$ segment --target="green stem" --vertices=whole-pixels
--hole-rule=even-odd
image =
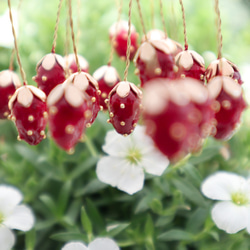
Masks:
[[[94,145],[87,135],[85,135],[84,140],[87,147],[93,157],[97,157],[98,155],[98,153]]]

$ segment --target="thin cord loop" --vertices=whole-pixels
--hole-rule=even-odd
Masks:
[[[68,0],[69,14],[69,19],[71,31],[72,42],[73,44],[73,48],[75,56],[76,63],[78,71],[79,74],[81,72],[81,68],[79,63],[77,51],[75,39],[73,27],[72,9],[72,7],[71,0]]]
[[[143,19],[141,6],[139,0],[136,0],[137,2],[139,12],[140,20],[143,30],[143,33],[145,37],[145,39],[147,42],[147,38],[145,25]]]
[[[165,35],[166,39],[168,37],[166,27],[166,25],[163,12],[163,5],[162,0],[158,0],[160,1],[160,13],[162,21],[163,28]]]
[[[11,4],[10,0],[8,0],[9,15],[12,28],[13,37],[14,39],[14,45],[16,53],[18,63],[20,71],[20,72],[23,82],[24,85],[27,85],[27,82],[25,73],[23,69],[21,61],[19,52],[17,44],[17,39],[15,29],[14,27],[12,13],[11,8]]]
[[[183,25],[184,31],[184,38],[185,46],[184,44],[185,50],[188,50],[188,46],[187,35],[186,24],[185,11],[184,7],[183,2],[182,0],[179,0],[181,6],[182,14]]]
[[[223,39],[222,35],[221,26],[221,19],[219,7],[219,0],[215,0],[215,11],[217,15],[217,22],[216,20],[217,28],[217,34],[218,50],[218,58],[219,60],[222,56]]]
[[[129,69],[130,59],[130,55],[131,39],[131,20],[132,4],[132,0],[130,0],[129,5],[129,12],[128,19],[129,17],[128,24],[128,38],[127,43],[126,60],[126,65],[124,73],[124,81],[127,81],[128,69]]]
[[[53,41],[52,45],[52,49],[51,52],[54,53],[55,53],[55,52],[57,37],[58,30],[60,18],[60,13],[62,5],[63,0],[60,0],[58,7],[56,22],[54,33]]]

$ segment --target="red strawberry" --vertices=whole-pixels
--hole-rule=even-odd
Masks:
[[[47,96],[53,88],[57,85],[61,83],[65,80],[64,61],[63,57],[57,54],[53,53],[48,53],[50,54],[45,55],[38,63],[36,67],[37,75],[32,79],[37,82],[39,88],[44,91]]]
[[[64,83],[57,86],[52,90],[47,99],[48,112],[49,116],[49,129],[52,137],[59,146],[63,149],[69,152],[72,152],[75,145],[81,137],[84,131],[89,113],[87,102],[82,92],[76,87],[72,84],[66,80]]]
[[[121,80],[117,71],[114,67],[108,65],[104,65],[99,68],[93,73],[93,77],[97,80],[101,93],[100,100],[100,105],[104,108],[102,109],[107,110],[108,108],[106,103],[104,102],[106,101],[108,96],[113,87]]]
[[[147,132],[152,138],[159,149],[171,160],[177,160],[187,154],[188,152],[193,151],[200,147],[202,139],[205,135],[203,136],[205,124],[210,125],[211,120],[209,106],[209,98],[208,91],[196,80],[188,78],[184,80],[180,79],[171,81],[164,79],[155,79],[146,85],[144,95],[144,118]]]
[[[8,104],[9,100],[14,93],[17,88],[21,86],[21,83],[17,74],[10,70],[4,70],[0,72],[0,94],[1,98],[0,99],[0,119],[6,119],[10,113],[10,111],[8,107]]]
[[[100,110],[100,100],[99,94],[100,96],[100,91],[98,86],[98,82],[89,74],[85,72],[80,72],[82,73],[75,73],[71,75],[68,79],[68,81],[72,82],[85,96],[87,93],[88,106],[92,113],[89,117],[87,124],[88,128],[94,122]]]
[[[69,74],[75,73],[78,72],[77,65],[75,60],[75,56],[74,54],[70,54],[64,57],[65,63],[65,67],[68,71],[69,69]],[[89,66],[88,62],[83,56],[79,55],[78,54],[78,59],[80,66],[82,72],[87,72],[87,74],[89,70]]]
[[[127,21],[122,20],[117,23],[115,23],[110,27],[109,32],[110,41],[112,41],[112,39],[115,35],[115,40],[113,45],[117,53],[121,58],[121,59],[125,60],[126,56],[127,47],[128,33],[128,29],[129,29]],[[135,54],[138,47],[137,42],[138,34],[135,28],[132,24],[131,27],[131,39],[130,56],[130,60],[132,60]]]
[[[36,145],[42,141],[45,137],[45,131],[47,120],[46,96],[43,91],[31,85],[26,85],[17,89],[14,94],[11,98],[9,102],[9,108],[11,112],[10,118],[15,122],[19,135],[17,139],[24,140],[31,145]]]
[[[168,78],[172,79],[175,78],[175,73],[176,67],[174,61],[174,54],[176,51],[176,47],[174,44],[166,42],[166,40],[150,40],[143,43],[139,48],[135,56],[134,61],[136,67],[141,81],[141,86],[144,86],[145,82],[149,81],[150,79],[157,78]]]
[[[205,75],[208,83],[212,78],[213,78],[217,76],[226,76],[230,77],[235,80],[239,85],[243,84],[239,70],[235,64],[224,58],[222,58],[214,61],[209,65],[205,73]]]
[[[178,66],[177,76],[182,78],[189,77],[202,81],[204,84],[205,78],[205,63],[203,57],[201,56],[196,52],[192,50],[186,50],[181,52],[175,57],[175,61],[177,68]]]
[[[218,76],[211,80],[208,84],[208,89],[210,93],[214,98],[213,106],[215,113],[216,125],[216,129],[214,135],[215,138],[225,140],[229,139],[233,134],[238,126],[243,110],[247,107],[246,103],[243,98],[242,90],[241,86],[237,83],[231,78],[226,76]]]
[[[134,129],[139,119],[141,111],[141,105],[142,93],[139,88],[138,88],[132,83],[126,81],[122,81],[117,84],[111,91],[109,95],[108,107],[110,118],[108,121],[112,124],[116,131],[120,134],[127,135],[131,133]]]

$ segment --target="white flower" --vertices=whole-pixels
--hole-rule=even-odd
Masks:
[[[15,237],[11,229],[15,229],[23,231],[29,231],[33,227],[34,223],[34,217],[32,212],[30,208],[25,205],[19,205],[23,198],[19,190],[13,187],[4,185],[0,185],[0,250],[8,250],[12,248],[15,242]]]
[[[118,250],[120,249],[113,239],[106,238],[97,238],[89,244],[88,247],[84,244],[81,242],[70,242],[64,245],[64,247],[60,250]]]
[[[106,136],[104,145],[103,146],[103,150],[110,156],[105,156],[100,159],[97,164],[97,178],[101,181],[126,192],[131,195],[143,188],[144,180],[144,171],[150,174],[160,176],[168,166],[169,160],[160,152],[156,149],[151,138],[145,134],[145,127],[138,125],[133,133],[126,137],[119,134],[115,131],[109,131]]]
[[[247,229],[248,233],[250,233],[250,179],[247,179],[234,173],[220,171],[207,178],[203,183],[201,189],[202,193],[209,198],[220,201],[215,204],[212,209],[212,218],[218,228],[222,229],[231,234],[236,233],[241,230],[245,228]]]

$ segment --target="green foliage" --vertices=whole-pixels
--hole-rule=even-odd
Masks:
[[[101,148],[106,133],[111,127],[106,121],[107,113],[100,113],[95,123],[86,133],[85,142],[78,144],[73,155],[69,155],[57,147],[49,137],[37,146],[31,146],[16,140],[17,132],[11,121],[0,121],[0,183],[6,183],[17,187],[24,193],[24,202],[29,204],[36,216],[36,227],[26,234],[18,233],[15,249],[38,250],[50,249],[59,250],[66,241],[78,240],[88,243],[96,237],[103,236],[114,238],[122,249],[131,250],[175,250],[204,250],[213,249],[242,250],[250,248],[250,237],[244,230],[234,235],[229,235],[216,228],[210,217],[211,202],[202,196],[199,186],[206,176],[220,169],[234,172],[245,175],[249,174],[250,140],[248,110],[240,131],[228,142],[218,142],[210,138],[206,142],[202,152],[177,165],[171,165],[160,178],[147,176],[143,190],[131,196],[100,182],[95,175],[96,162],[103,153]],[[18,41],[22,63],[30,84],[35,84],[31,79],[35,74],[36,63],[46,54],[51,51],[58,1],[36,1],[23,1],[19,15],[19,34]],[[114,1],[94,1],[82,0],[80,11],[80,34],[78,50],[90,63],[90,73],[107,62],[109,58],[110,48],[108,37],[108,28],[117,18],[117,8]],[[242,9],[250,10],[248,1],[231,1],[234,9],[227,8],[228,0],[223,0],[221,4],[224,44],[224,53],[235,62],[243,64],[248,61],[250,37],[249,32],[250,18],[245,16],[239,17]],[[212,1],[193,1],[185,1],[188,37],[190,46],[200,53],[217,50],[215,20]],[[169,36],[183,44],[183,31],[179,1],[164,1],[164,12]],[[158,1],[141,0],[142,8],[147,30],[152,28],[151,9],[154,1],[154,20],[156,28],[162,28]],[[56,52],[63,55],[65,53],[67,10],[64,3],[61,15]],[[8,68],[11,50],[0,46],[0,70]],[[135,0],[131,19],[142,36],[142,30]],[[125,65],[115,54],[113,63],[122,77]],[[138,77],[134,75],[134,65],[130,64],[128,81],[139,83]],[[75,31],[77,20],[77,3],[73,0]],[[228,149],[231,155],[229,160],[223,158],[222,149]],[[127,19],[128,1],[124,1],[123,18]],[[232,24],[231,16],[240,19],[240,27]],[[0,0],[0,15],[4,12],[6,5]],[[13,1],[13,6],[16,7],[18,1]],[[19,70],[15,61],[15,69]]]

